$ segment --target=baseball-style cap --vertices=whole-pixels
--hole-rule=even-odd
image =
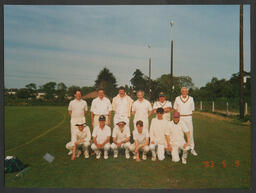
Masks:
[[[117,124],[122,123],[126,125],[126,122],[122,119],[121,119],[117,121],[116,125],[119,125]]]
[[[180,113],[178,111],[174,111],[173,116],[173,118],[179,118],[180,117]]]
[[[162,92],[160,92],[159,95],[159,97],[165,97],[165,94]]]
[[[85,126],[85,122],[81,120],[77,122],[75,126]]]
[[[107,118],[103,115],[100,115],[99,120],[100,121],[105,121],[106,119]]]
[[[161,107],[160,107],[156,109],[156,113],[164,114],[162,113],[164,113],[164,109]]]

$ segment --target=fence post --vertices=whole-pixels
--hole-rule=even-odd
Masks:
[[[227,110],[227,115],[229,115],[229,111],[228,107],[229,105],[227,101],[226,106],[227,108],[226,112]]]
[[[200,111],[202,111],[202,101],[200,101]]]
[[[248,113],[248,110],[247,101],[245,104],[245,115],[249,114]]]
[[[212,112],[216,111],[215,110],[214,101],[212,101]]]

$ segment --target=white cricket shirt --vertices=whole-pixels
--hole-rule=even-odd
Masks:
[[[72,146],[73,146],[76,141],[84,139],[86,142],[90,142],[91,137],[91,133],[89,127],[87,126],[82,130],[84,131],[80,131],[77,127],[75,130],[71,140]]]
[[[189,96],[188,95],[185,99],[181,96],[177,96],[179,97],[176,97],[174,104],[174,108],[178,110],[179,113],[180,111],[180,115],[191,115],[192,113],[195,109],[193,97]]]
[[[147,129],[143,129],[142,132],[143,133],[139,133],[137,129],[136,128],[133,132],[133,139],[138,141],[139,144],[143,144],[145,143],[147,138],[149,138],[149,134]]]
[[[93,99],[90,111],[94,113],[92,114],[99,115],[108,115],[111,110],[112,112],[112,106],[110,100],[108,98],[104,97],[101,100],[98,96],[97,98]]]
[[[132,107],[132,111],[135,111],[135,114],[134,119],[137,120],[141,119],[142,120],[148,119],[148,112],[151,111],[152,111],[152,107],[149,101],[145,99],[141,100],[143,101],[136,100],[133,104]]]
[[[130,137],[130,128],[127,126],[124,127],[122,132],[118,126],[115,126],[113,130],[112,138],[113,137],[114,139],[115,137],[118,143],[119,143],[123,141],[127,138]]]
[[[93,130],[92,137],[96,137],[96,140],[98,144],[101,144],[105,142],[110,135],[111,137],[111,130],[109,126],[105,125],[106,126],[102,129],[98,126],[96,126]]]
[[[167,145],[166,139],[165,138],[165,134],[167,128],[168,130],[169,125],[169,121],[168,121],[165,119],[160,120],[156,118],[153,118],[151,122],[150,131],[150,141],[155,143],[156,144]]]
[[[81,118],[85,116],[84,113],[84,112],[88,110],[87,103],[87,102],[81,99],[79,100],[75,99],[71,101],[70,102],[68,108],[69,111],[72,111],[71,116],[71,118]]]
[[[167,134],[170,138],[170,143],[173,144],[177,145],[183,143],[185,143],[184,134],[185,132],[189,132],[189,130],[188,128],[184,122],[180,120],[176,125],[173,121],[169,122],[169,127],[166,129],[165,134],[166,136]]]

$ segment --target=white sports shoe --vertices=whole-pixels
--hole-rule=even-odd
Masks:
[[[104,151],[104,159],[108,159],[108,151]]]
[[[182,164],[187,164],[186,158],[183,158],[182,156]]]
[[[129,159],[130,157],[129,151],[126,151],[125,153],[126,159]]]
[[[117,158],[118,156],[118,151],[116,150],[114,150],[114,158]]]
[[[143,153],[142,158],[144,160],[148,159],[147,158],[147,155]]]
[[[84,150],[84,156],[87,160],[89,157],[89,153],[87,149],[85,152]]]
[[[68,155],[72,155],[73,153],[71,149],[68,153]]]
[[[96,159],[100,159],[101,156],[101,152],[99,151],[100,152],[96,152]]]
[[[78,157],[76,158],[80,157],[81,153],[82,154],[81,150],[78,150],[76,157]]]
[[[198,155],[194,149],[192,149],[191,152],[192,155],[197,156]]]

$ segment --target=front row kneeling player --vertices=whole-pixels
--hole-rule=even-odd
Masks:
[[[84,121],[78,121],[76,125],[74,125],[78,127],[73,131],[72,139],[71,142],[70,142],[66,144],[66,148],[71,151],[72,151],[72,155],[71,159],[75,161],[75,157],[79,157],[81,154],[82,153],[81,150],[85,152],[84,153],[85,158],[89,158],[89,154],[88,147],[90,146],[91,134],[89,127],[85,125]]]
[[[170,125],[166,131],[165,136],[166,137],[168,150],[171,152],[173,162],[178,162],[180,159],[179,154],[179,150],[182,150],[183,152],[182,159],[182,163],[184,164],[188,163],[186,161],[187,157],[187,153],[190,148],[189,143],[190,145],[190,132],[185,123],[180,120],[180,113],[176,111],[173,114],[173,121],[170,122]],[[187,141],[187,143],[184,138],[184,133],[185,133]]]

